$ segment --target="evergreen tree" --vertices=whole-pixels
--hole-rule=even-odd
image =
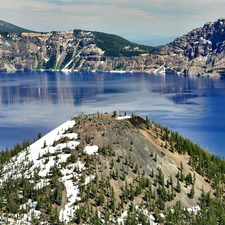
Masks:
[[[192,185],[192,187],[190,191],[189,197],[192,199],[194,198],[195,190],[194,189],[194,185]]]
[[[179,179],[177,177],[177,183],[176,190],[179,194],[181,191],[181,187]]]

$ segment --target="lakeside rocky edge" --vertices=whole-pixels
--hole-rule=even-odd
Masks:
[[[2,223],[13,224],[96,224],[149,224],[153,225],[160,224],[179,224],[187,222],[193,224],[205,224],[207,220],[212,224],[224,224],[224,204],[222,200],[224,196],[224,184],[225,164],[224,160],[212,155],[187,139],[183,139],[179,134],[152,121],[148,117],[144,119],[134,114],[130,116],[124,115],[119,115],[115,112],[111,115],[106,113],[88,114],[81,114],[66,122],[31,144],[26,142],[22,146],[18,145],[11,151],[7,150],[0,153],[0,190],[2,198],[0,198],[0,219]]]
[[[135,44],[127,41],[117,36],[96,32],[77,30],[62,32],[36,33],[34,32],[12,33],[2,33],[0,36],[0,71],[6,72],[7,71],[21,70],[25,71],[42,69],[47,70],[74,71],[102,71],[135,72],[188,74],[192,75],[225,76],[225,19],[221,18],[214,22],[206,23],[203,27],[195,29],[185,35],[177,38],[172,42],[160,48],[152,48]]]

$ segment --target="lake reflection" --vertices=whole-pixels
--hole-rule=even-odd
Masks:
[[[225,121],[224,117],[225,113],[225,82],[224,78],[215,78],[191,76],[163,75],[136,73],[123,74],[109,73],[74,73],[66,74],[59,72],[39,72],[25,73],[19,72],[11,74],[0,74],[0,105],[1,109],[0,114],[0,147],[2,148],[14,146],[16,142],[21,142],[25,139],[33,140],[40,131],[43,135],[80,112],[88,113],[105,112],[112,112],[116,110],[121,113],[125,112],[130,113],[135,112],[144,117],[148,115],[150,119],[157,121],[171,129],[176,130],[186,137],[189,138],[205,148],[208,147],[213,153],[224,156],[224,150],[220,147],[225,145],[224,133]]]

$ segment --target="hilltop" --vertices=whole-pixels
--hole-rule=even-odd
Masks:
[[[31,32],[30,30],[23,28],[17,26],[7,22],[0,20],[0,33],[18,33],[27,32]]]
[[[172,42],[164,46],[159,47],[155,47],[136,44],[116,35],[93,31],[77,30],[77,29],[65,32],[61,31],[54,31],[46,33],[31,32],[4,22],[0,22],[0,70],[4,71],[17,70],[37,70],[35,69],[74,71],[74,70],[87,71],[112,71],[135,72],[171,73],[186,74],[220,76],[224,76],[225,37],[224,33],[225,27],[225,19],[221,18],[214,22],[206,23],[203,27],[197,28],[182,36],[177,38]]]
[[[81,114],[66,122],[44,136],[39,135],[38,140],[31,144],[25,141],[22,146],[17,144],[13,150],[3,151],[0,155],[1,176],[0,199],[0,219],[2,223],[15,224],[140,224],[205,224],[206,220],[213,224],[223,224],[225,220],[223,197],[224,199],[224,178],[225,162],[217,157],[212,155],[190,141],[182,138],[178,133],[169,130],[152,121],[148,117],[144,119],[133,114],[129,116],[121,116],[115,114]]]

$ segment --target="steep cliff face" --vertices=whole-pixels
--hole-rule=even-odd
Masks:
[[[195,29],[170,43],[159,49],[132,43],[118,36],[95,32],[76,30],[65,32],[37,33],[28,32],[26,33],[2,33],[0,36],[0,70],[23,70],[42,69],[69,70],[110,71],[114,70],[118,71],[149,72],[162,73],[160,72],[187,74],[202,75],[225,75],[225,19],[220,19],[213,23],[206,23],[203,27]]]
[[[86,31],[74,30],[75,31],[62,32],[40,33],[30,33],[12,34],[8,33],[0,36],[0,66],[2,70],[30,70],[34,69],[79,70],[96,70],[100,71],[121,70],[126,70],[126,66],[132,61],[131,56],[135,57],[144,54],[149,53],[153,48],[151,47],[134,44],[120,37],[96,32],[90,32]],[[138,62],[136,67],[139,65]]]
[[[37,69],[67,69],[75,66],[77,70],[82,63],[82,59],[89,55],[93,58],[95,57],[99,59],[104,53],[94,45],[92,43],[93,38],[91,34],[87,33],[83,33],[75,38],[72,30],[68,32],[37,33],[8,34],[5,38],[3,35],[0,40],[1,48],[0,52],[2,57],[2,60],[4,64],[3,67],[7,69],[22,69],[26,70]]]
[[[202,28],[198,28],[193,30],[187,34],[183,36],[176,39],[172,42],[162,48],[159,53],[164,60],[165,65],[168,71],[172,71],[182,73],[195,74],[206,75],[204,74],[215,75],[223,75],[224,71],[224,65],[225,61],[224,58],[225,50],[224,52],[225,40],[225,19],[220,19],[213,23],[206,23]]]

